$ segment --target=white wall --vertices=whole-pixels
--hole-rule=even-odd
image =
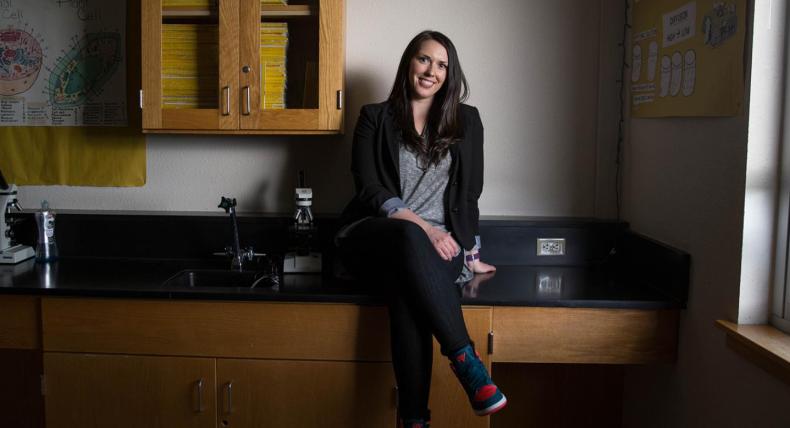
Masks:
[[[733,118],[632,119],[626,152],[625,197],[625,217],[633,229],[691,253],[692,267],[688,309],[681,313],[678,360],[675,365],[627,368],[624,395],[624,427],[744,427],[777,428],[790,426],[790,415],[785,408],[790,400],[790,386],[767,373],[726,346],[724,332],[713,326],[716,319],[738,320],[739,304],[750,289],[768,295],[767,284],[752,281],[771,277],[759,272],[744,275],[745,282],[741,282],[741,261],[746,183],[747,151],[753,157],[753,140],[759,136],[750,132],[747,115]],[[763,204],[773,198],[765,196],[768,177],[751,174],[748,192]],[[758,18],[754,25],[755,33],[769,28],[767,22]],[[762,166],[770,164],[770,150],[761,150],[757,156],[768,156],[761,161]],[[755,65],[753,81],[766,78]],[[744,261],[752,249],[744,247]],[[772,224],[761,224],[762,229],[771,229]],[[754,263],[756,267],[765,269],[765,263]],[[761,108],[751,113],[763,116]]]
[[[480,207],[484,215],[611,216],[613,184],[607,156],[611,152],[612,106],[616,106],[616,93],[610,89],[615,78],[610,61],[600,65],[601,50],[616,46],[617,38],[599,43],[601,18],[599,1],[443,0],[423,1],[347,0],[346,60],[347,132],[344,137],[262,137],[153,135],[148,137],[147,185],[139,188],[96,188],[53,186],[27,186],[20,188],[20,200],[25,208],[35,208],[42,199],[48,199],[53,207],[63,209],[181,211],[215,211],[221,194],[238,197],[240,212],[290,212],[297,169],[304,169],[315,193],[316,212],[339,212],[352,194],[349,166],[351,136],[360,105],[383,100],[388,94],[401,53],[412,36],[426,28],[441,30],[455,42],[473,93],[468,103],[479,107],[486,131],[486,184]],[[602,83],[599,68],[608,73]],[[603,156],[599,167],[595,158]],[[599,86],[604,89],[599,100]]]

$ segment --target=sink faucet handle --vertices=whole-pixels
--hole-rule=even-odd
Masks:
[[[254,249],[252,247],[248,247],[242,250],[242,256],[244,260],[246,260],[250,261],[254,259],[255,255]]]
[[[231,209],[236,207],[237,203],[235,198],[227,198],[223,196],[219,205],[218,204],[218,208],[223,208],[228,214],[231,210]]]

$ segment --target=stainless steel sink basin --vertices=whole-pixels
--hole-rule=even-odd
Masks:
[[[235,288],[269,288],[276,287],[279,282],[263,272],[246,271],[242,272],[226,270],[194,269],[194,270],[182,270],[164,282],[164,286],[197,288],[208,287]]]

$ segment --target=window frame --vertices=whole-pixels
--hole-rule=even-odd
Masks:
[[[787,72],[784,72],[782,107],[780,126],[780,139],[779,176],[776,219],[776,242],[773,275],[771,324],[786,333],[790,334],[790,261],[790,77]],[[789,70],[788,57],[790,50],[790,38],[784,37],[784,71]],[[790,23],[790,7],[785,12],[785,29]]]

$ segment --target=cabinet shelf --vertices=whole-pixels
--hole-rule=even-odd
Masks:
[[[163,6],[162,13],[163,18],[176,19],[186,19],[210,17],[216,17],[217,13],[216,8],[181,6]],[[314,16],[314,11],[310,5],[261,5],[261,10],[260,12],[262,17],[291,17]]]

